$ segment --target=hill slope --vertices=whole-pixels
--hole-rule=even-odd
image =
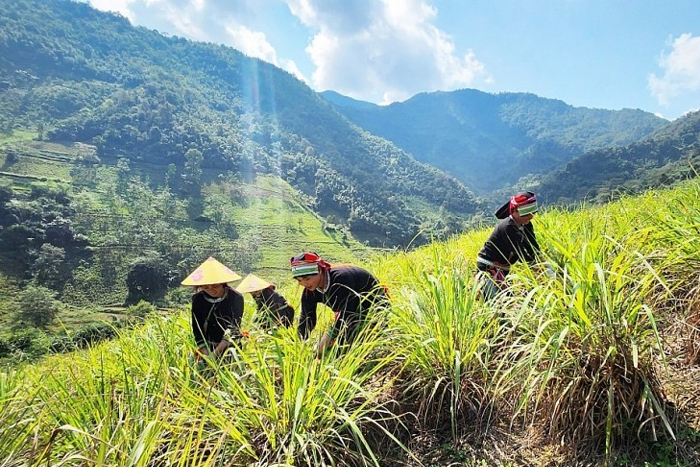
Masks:
[[[448,92],[421,93],[404,102],[383,107],[359,102],[331,92],[325,92],[320,94],[352,121],[371,132],[391,141],[421,161],[435,166],[453,175],[480,194],[486,195],[525,176],[546,174],[586,151],[613,146],[623,146],[638,140],[669,123],[649,113],[638,110],[614,111],[573,107],[558,100],[542,98],[532,94],[518,93],[490,94],[470,89]]]
[[[125,158],[113,163],[85,162],[84,147],[16,139],[0,143],[0,269],[6,273],[0,283],[7,299],[0,306],[12,304],[11,298],[29,282],[50,288],[65,304],[88,307],[134,303],[140,299],[160,301],[169,293],[179,293],[179,281],[208,256],[214,256],[241,273],[253,271],[274,282],[288,278],[288,257],[306,249],[315,249],[333,261],[351,262],[370,253],[368,247],[356,241],[348,231],[328,224],[307,206],[308,200],[277,176],[259,176],[251,184],[234,175],[204,169],[201,199],[179,199],[170,188],[168,166],[144,163],[131,168]],[[193,219],[191,211],[200,213]]]
[[[364,264],[391,288],[391,311],[374,309],[359,340],[339,354],[315,359],[313,345],[331,323],[333,313],[324,310],[309,342],[300,342],[293,328],[268,335],[251,323],[247,312],[244,327],[251,335],[224,365],[206,361],[195,366],[188,311],[185,307],[167,316],[152,316],[140,327],[119,333],[115,340],[67,355],[50,356],[44,361],[0,370],[0,461],[5,465],[64,465],[76,462],[115,466],[188,464],[204,467],[225,465],[384,466],[488,465],[521,467],[536,465],[562,466],[623,465],[695,466],[700,459],[700,425],[698,324],[698,289],[687,277],[696,277],[700,243],[697,231],[699,185],[697,180],[680,187],[585,210],[544,212],[534,220],[544,254],[558,273],[552,278],[518,263],[509,277],[511,294],[490,305],[475,299],[474,259],[489,230],[485,229],[407,252],[397,252]],[[296,307],[300,296],[291,278],[280,287]]]
[[[454,178],[416,161],[397,147],[350,124],[306,85],[287,73],[267,63],[247,57],[234,49],[163,36],[153,31],[132,27],[125,18],[96,11],[85,4],[61,0],[0,0],[0,129],[7,133],[18,127],[36,127],[40,137],[55,142],[82,142],[96,145],[99,158],[124,158],[137,165],[143,162],[175,165],[178,177],[189,177],[190,185],[195,184],[199,167],[244,174],[249,179],[258,173],[278,175],[311,198],[313,209],[333,223],[342,223],[361,239],[376,245],[405,245],[418,235],[423,241],[432,234],[445,234],[435,228],[434,213],[440,210],[458,226],[481,209],[473,194]]]
[[[700,164],[700,112],[694,112],[678,119],[638,142],[622,147],[606,148],[588,152],[578,157],[544,177],[536,188],[549,202],[570,203],[586,199],[599,202],[606,202],[622,193],[634,193],[650,188],[668,185],[685,179],[697,177]]]

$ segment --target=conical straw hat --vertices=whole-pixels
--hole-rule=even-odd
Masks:
[[[261,290],[268,288],[271,284],[264,280],[252,274],[248,274],[235,289],[241,293],[253,292]]]
[[[211,284],[227,283],[241,279],[242,277],[212,257],[209,257],[185,279],[180,284],[187,286],[199,286]]]

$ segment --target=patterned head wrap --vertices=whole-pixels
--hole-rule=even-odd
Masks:
[[[529,214],[533,214],[539,210],[535,193],[528,191],[524,191],[512,196],[508,202],[507,202],[498,209],[495,214],[497,218],[504,219],[514,212],[517,211],[519,215],[524,216]]]
[[[523,216],[536,213],[538,210],[537,200],[535,194],[531,192],[523,192],[518,194],[511,197],[510,202],[510,212],[517,210],[519,215]]]
[[[322,271],[330,269],[330,265],[317,254],[313,252],[303,252],[291,258],[290,262],[292,275],[295,278],[310,275],[318,274]]]

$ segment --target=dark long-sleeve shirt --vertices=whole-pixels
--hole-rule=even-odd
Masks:
[[[302,294],[299,327],[299,335],[303,338],[307,338],[316,325],[317,319],[317,304],[321,303],[326,305],[334,312],[336,317],[333,326],[328,332],[331,338],[340,338],[349,342],[354,338],[369,309],[382,292],[377,280],[374,276],[364,269],[354,266],[340,266],[331,268],[328,272],[326,292],[317,290],[311,291],[305,289]]]
[[[499,263],[503,265],[509,266],[519,261],[523,261],[529,263],[533,263],[537,259],[540,249],[535,236],[534,228],[531,223],[520,226],[510,217],[499,222],[484,245],[478,256],[489,261]]]
[[[226,287],[226,295],[222,300],[211,302],[215,300],[203,291],[196,293],[192,298],[192,330],[197,347],[207,347],[211,350],[223,340],[234,341],[241,337],[240,329],[244,308],[244,300],[242,295],[230,287]]]
[[[266,288],[261,290],[259,295],[253,296],[257,306],[258,317],[263,327],[268,328],[278,324],[288,327],[292,325],[294,314],[294,309],[289,305],[284,297],[271,288]]]

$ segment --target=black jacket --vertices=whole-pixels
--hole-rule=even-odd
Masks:
[[[375,301],[383,295],[383,290],[374,276],[364,269],[354,266],[339,266],[331,268],[328,272],[328,281],[325,293],[318,290],[312,291],[304,289],[301,301],[301,311],[298,331],[301,338],[307,338],[316,325],[317,319],[317,304],[322,303],[329,307],[335,314],[335,323],[328,332],[332,339],[339,338],[345,342],[349,342],[355,337],[369,309]]]
[[[268,329],[276,325],[281,325],[288,327],[292,325],[294,314],[294,309],[287,303],[286,299],[274,290],[270,288],[266,288],[260,291],[260,294],[254,297],[257,307],[257,313],[256,320],[260,323],[262,327]]]
[[[240,339],[241,335],[240,329],[244,308],[244,300],[242,295],[230,287],[226,287],[226,296],[220,301],[213,303],[209,300],[215,300],[202,290],[192,296],[192,330],[197,347],[207,346],[211,350],[220,342],[225,339],[230,342]]]
[[[540,249],[536,239],[533,225],[530,223],[520,226],[510,217],[499,222],[484,245],[478,256],[487,260],[509,266],[519,261],[530,263],[536,262]]]

